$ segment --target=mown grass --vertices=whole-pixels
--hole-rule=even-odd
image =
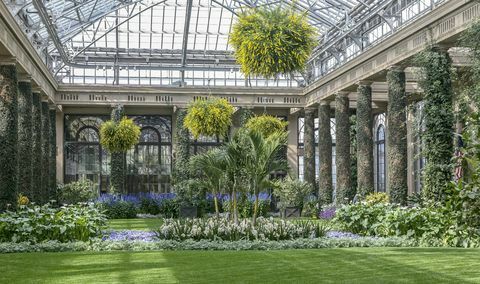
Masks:
[[[0,283],[277,283],[464,283],[480,283],[480,271],[478,267],[480,260],[480,250],[454,249],[390,248],[349,248],[340,249],[266,251],[179,251],[133,252],[36,253],[4,254],[0,255]]]
[[[148,231],[153,230],[159,227],[162,223],[164,219],[158,218],[140,218],[136,219],[116,219],[108,220],[108,229],[115,230],[137,230]]]

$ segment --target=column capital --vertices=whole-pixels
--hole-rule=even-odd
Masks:
[[[388,70],[386,71],[391,71],[404,72],[405,68],[404,66],[398,65],[391,65],[386,68]]]
[[[18,74],[18,82],[25,82],[30,83],[32,79],[32,77],[28,74]]]
[[[356,85],[361,86],[371,86],[373,83],[373,81],[365,80],[361,80],[357,82]]]
[[[321,106],[327,105],[330,106],[331,102],[331,100],[329,100],[323,99],[325,100],[321,100],[319,104]]]
[[[351,93],[348,91],[340,91],[336,92],[335,96],[342,97],[349,97],[347,96]]]
[[[0,65],[15,65],[17,64],[17,60],[16,57],[10,56],[0,56]]]
[[[318,110],[316,109],[318,108],[310,107],[305,107],[304,110],[305,113],[312,113]]]

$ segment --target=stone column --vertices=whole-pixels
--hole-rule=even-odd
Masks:
[[[18,187],[17,192],[27,196],[28,198],[32,198],[33,194],[33,186],[32,182],[33,178],[32,166],[33,162],[32,139],[32,99],[33,101],[32,86],[30,81],[27,77],[18,83],[18,139]]]
[[[408,185],[408,177],[407,168],[408,164],[407,151],[407,138],[406,115],[407,100],[405,88],[405,74],[402,68],[392,67],[387,71],[388,95],[388,102],[387,119],[388,129],[386,145],[387,151],[387,190],[390,196],[390,201],[393,203],[406,204]]]
[[[110,177],[111,185],[115,190],[122,193],[126,193],[125,188],[126,177],[125,156],[125,152],[115,152],[111,154],[111,179]],[[111,120],[118,124],[125,114],[123,105],[116,105],[113,109],[111,115]]]
[[[41,146],[42,160],[41,181],[42,179],[41,188],[41,194],[40,199],[44,202],[48,202],[52,196],[51,195],[53,190],[50,186],[50,178],[49,173],[50,165],[49,167],[50,157],[50,118],[48,101],[41,101]]]
[[[320,205],[331,204],[333,201],[332,166],[332,146],[331,123],[331,111],[330,102],[326,101],[321,101],[319,108],[319,146],[319,199]]]
[[[56,109],[49,109],[49,131],[50,129],[49,136],[50,155],[49,162],[49,187],[51,192],[54,193],[57,185],[56,176],[56,156],[57,152],[56,139]],[[57,198],[53,194],[52,198]]]
[[[337,94],[335,100],[336,135],[336,170],[337,174],[336,176],[337,180],[336,187],[336,204],[343,204],[348,202],[349,193],[352,189],[351,167],[350,150],[350,126],[349,103],[348,93],[343,92]]]
[[[57,147],[56,154],[56,180],[60,183],[64,183],[64,173],[63,175],[64,169],[64,114],[62,110],[56,111],[56,149]]]
[[[374,191],[374,174],[373,151],[373,124],[372,101],[372,93],[371,82],[359,82],[357,98],[357,168],[357,182],[358,186],[357,191],[358,195],[362,198]]]
[[[42,146],[41,139],[42,135],[41,128],[41,94],[37,92],[33,92],[32,101],[32,154],[32,167],[33,179],[32,177],[33,190],[32,195],[30,199],[38,204],[42,203],[41,197],[42,173]]]
[[[314,126],[314,122],[316,109],[312,108],[305,108],[304,133],[304,180],[313,186],[315,186],[316,173],[315,172],[315,147]]]
[[[18,161],[17,157],[18,149],[18,117],[17,76],[17,71],[15,63],[8,63],[10,64],[0,65],[0,211],[6,209],[8,205],[15,206],[16,202],[16,196],[18,172]]]
[[[299,174],[298,169],[298,114],[288,114],[288,129],[287,156],[288,164],[292,173],[293,177],[298,177]]]

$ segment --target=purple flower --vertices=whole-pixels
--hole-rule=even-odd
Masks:
[[[322,219],[326,220],[330,220],[334,218],[336,214],[336,208],[334,207],[327,207],[319,213],[319,218]]]
[[[134,241],[153,242],[155,239],[155,233],[153,232],[141,231],[127,230],[123,230],[125,231],[113,231],[107,232],[105,238],[104,236],[103,240],[114,241]]]
[[[356,239],[361,237],[359,235],[348,232],[334,231],[330,231],[326,233],[326,237],[331,238],[352,238]]]

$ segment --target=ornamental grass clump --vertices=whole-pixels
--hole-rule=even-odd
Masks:
[[[114,121],[110,120],[103,123],[100,129],[100,142],[102,146],[111,153],[119,153],[126,152],[139,142],[140,132],[140,128],[130,119],[123,117],[118,123]]]
[[[247,10],[239,15],[237,23],[233,27],[230,37],[230,43],[234,50],[236,59],[241,66],[241,71],[247,76],[262,76],[266,78],[276,78],[281,75],[289,75],[295,72],[303,71],[312,51],[316,44],[316,33],[314,27],[309,24],[306,14],[300,14],[291,9],[258,7],[258,8]]]
[[[188,129],[196,140],[200,136],[220,136],[222,137],[226,135],[232,123],[232,116],[234,112],[233,106],[224,99],[210,98],[206,100],[197,100],[190,105],[189,107],[183,123],[184,127]]]

